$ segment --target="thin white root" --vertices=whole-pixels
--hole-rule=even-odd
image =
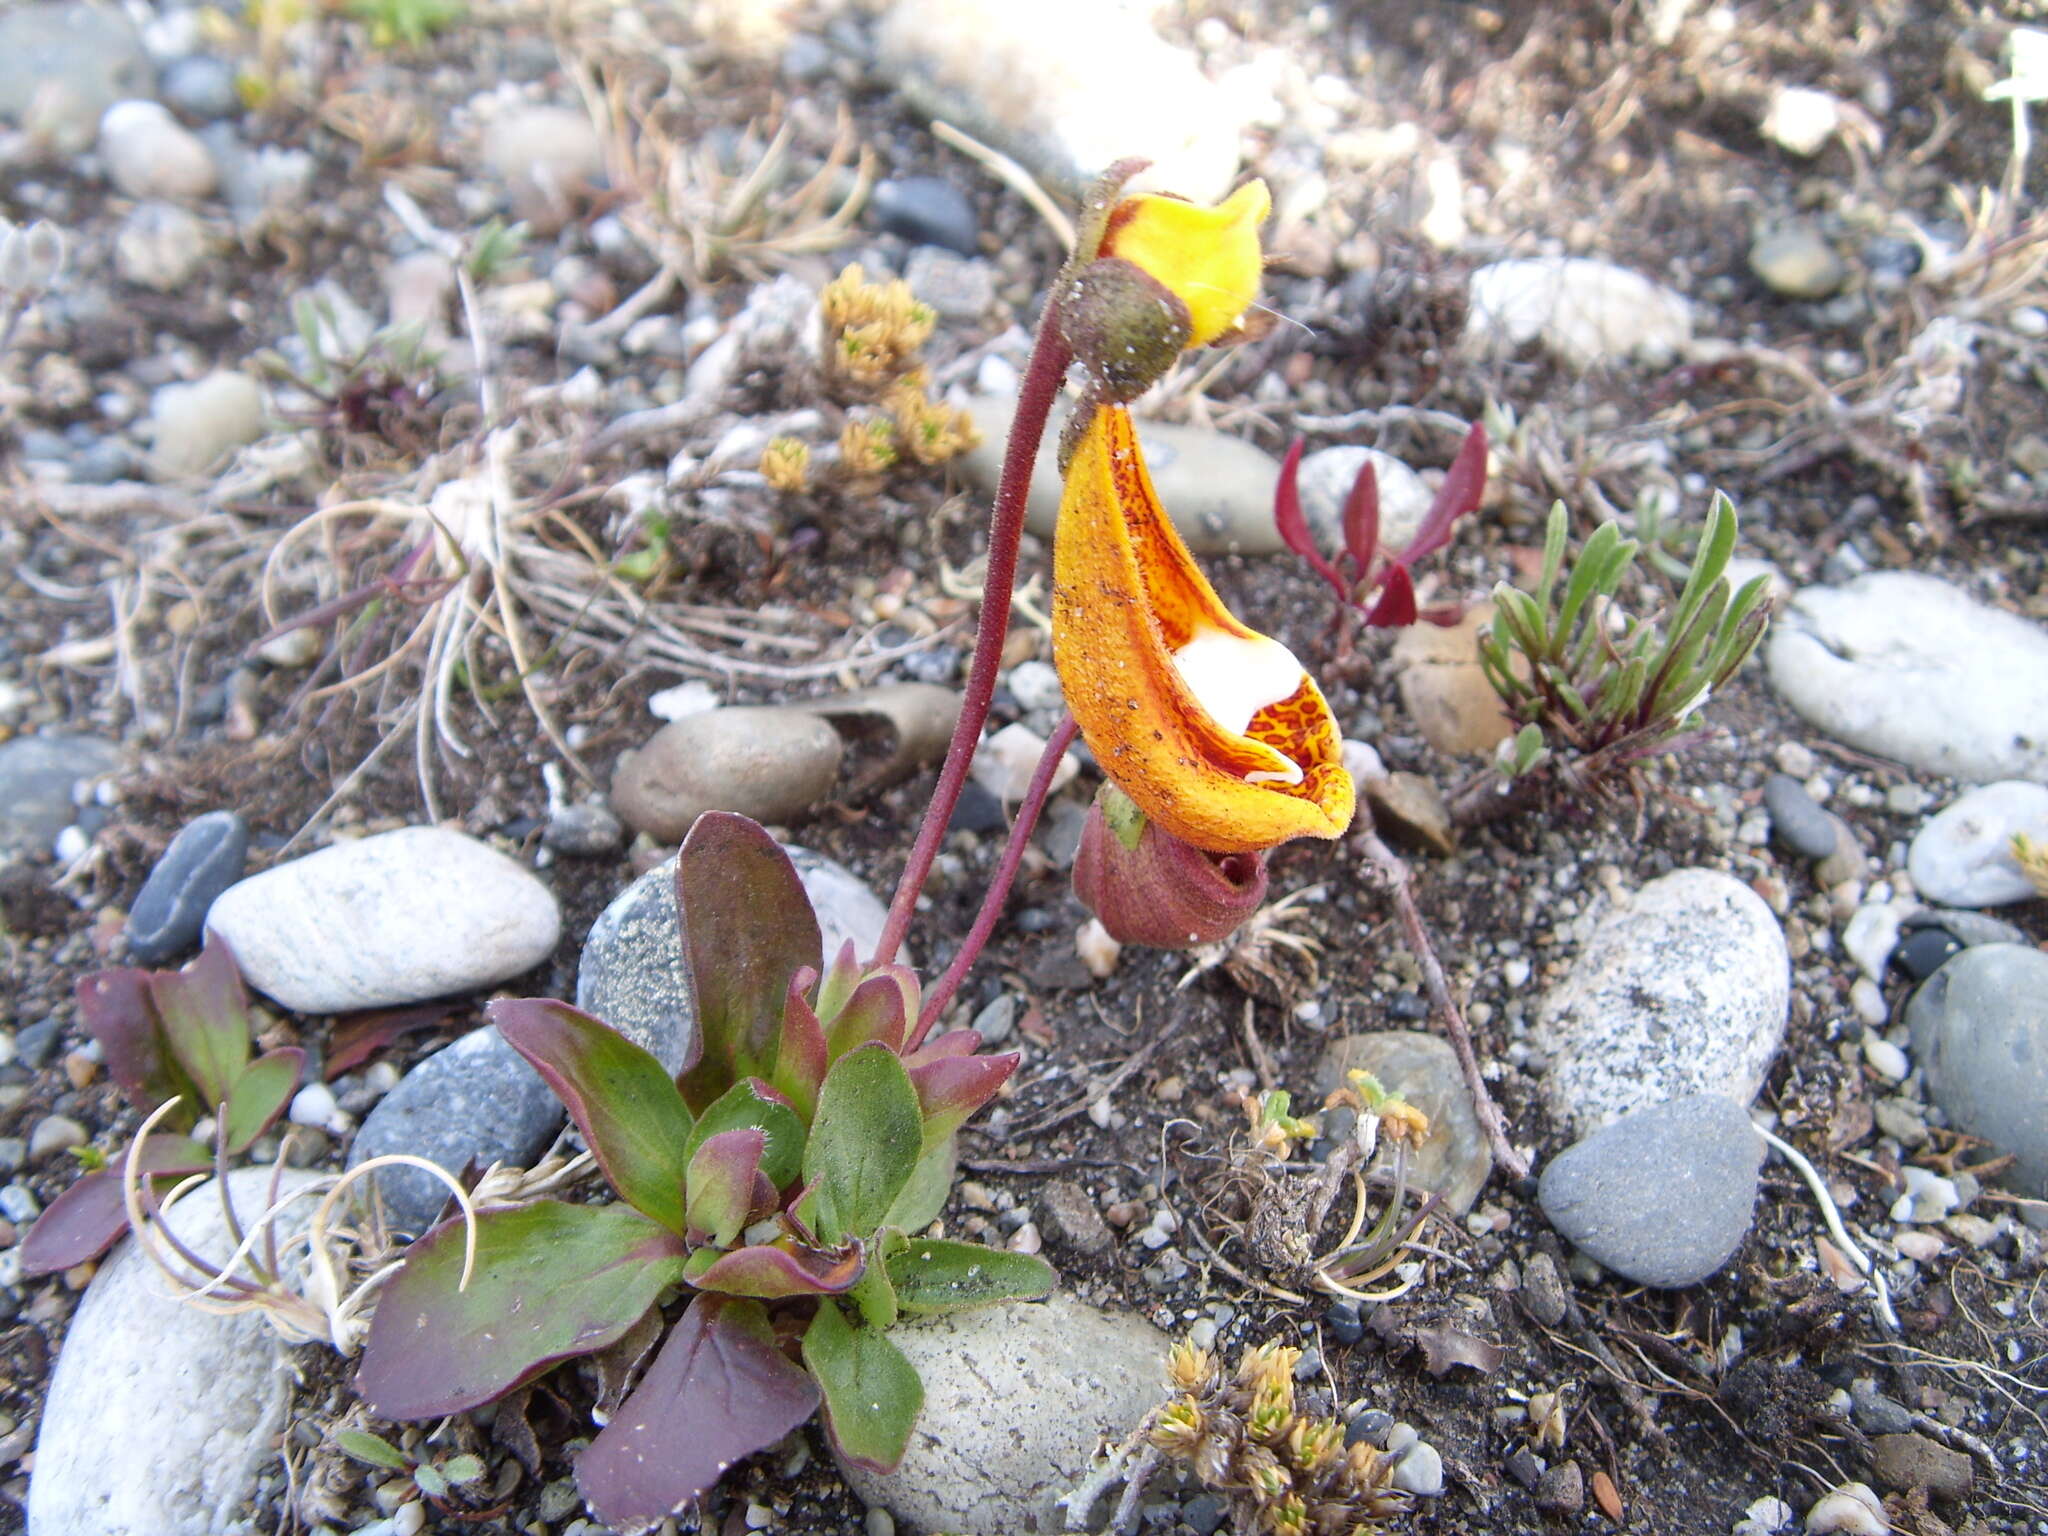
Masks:
[[[1782,1155],[1804,1179],[1819,1205],[1825,1223],[1834,1241],[1872,1286],[1874,1312],[1888,1332],[1898,1336],[1903,1330],[1890,1299],[1886,1280],[1882,1272],[1848,1234],[1837,1207],[1817,1169],[1802,1153],[1759,1125],[1756,1133]]]

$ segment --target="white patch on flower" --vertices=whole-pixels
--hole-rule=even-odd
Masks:
[[[1305,670],[1285,645],[1264,636],[1244,637],[1213,629],[1201,631],[1171,656],[1179,673],[1200,707],[1224,730],[1241,737],[1258,711],[1289,699],[1300,688]],[[1276,752],[1287,767],[1283,770],[1247,773],[1246,783],[1300,784],[1304,776],[1299,766]]]

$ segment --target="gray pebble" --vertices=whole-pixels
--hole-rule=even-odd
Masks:
[[[969,258],[978,254],[978,221],[972,204],[964,192],[951,182],[935,177],[919,176],[889,179],[874,186],[866,207],[880,228],[912,242],[939,247]]]
[[[970,322],[986,316],[995,300],[995,273],[991,263],[976,257],[964,257],[928,244],[913,251],[905,267],[905,280],[915,297],[934,309],[942,318]]]
[[[1764,803],[1771,819],[1773,837],[1786,850],[1809,860],[1824,859],[1836,850],[1836,832],[1833,817],[1809,795],[1799,781],[1786,774],[1774,774],[1767,779],[1764,788]]]
[[[0,1188],[0,1215],[18,1225],[30,1222],[39,1214],[41,1208],[33,1193],[23,1184],[11,1183]]]
[[[1764,1147],[1742,1106],[1719,1094],[1701,1093],[1635,1111],[1566,1150],[1542,1174],[1538,1197],[1546,1215],[1565,1239],[1609,1269],[1647,1286],[1674,1289],[1694,1284],[1721,1268],[1740,1246],[1751,1224]]]
[[[139,965],[155,965],[197,942],[208,909],[220,894],[242,877],[250,836],[246,821],[235,811],[223,810],[200,815],[180,830],[154,865],[135,901],[126,926],[132,956]]]
[[[232,117],[240,112],[242,105],[233,67],[226,59],[211,54],[193,54],[174,60],[164,68],[158,81],[162,100],[191,120],[205,122]]]
[[[58,835],[74,820],[77,790],[87,781],[112,772],[120,760],[114,746],[91,737],[51,734],[20,736],[0,744],[0,855],[45,855]]]
[[[2048,1198],[2048,1119],[2040,1107],[2048,1101],[2048,953],[2028,945],[1992,945],[1964,949],[1917,989],[1906,1008],[1914,1061],[1923,1069],[1929,1094],[1954,1127],[2014,1154],[2017,1160],[2008,1180],[2020,1194]]]
[[[597,857],[615,852],[624,841],[625,833],[619,818],[600,802],[585,802],[552,810],[542,834],[542,842],[546,847],[572,856]]]
[[[482,1167],[501,1161],[525,1168],[547,1148],[564,1116],[561,1104],[538,1072],[503,1039],[492,1025],[474,1031],[422,1060],[376,1105],[360,1129],[350,1153],[351,1168],[373,1156],[402,1152],[427,1158],[458,1177],[472,1160]],[[380,1170],[373,1176],[394,1230],[416,1234],[426,1230],[449,1197],[445,1185],[420,1169],[400,1167]]]
[[[1851,1386],[1852,1413],[1856,1423],[1866,1434],[1892,1434],[1909,1432],[1913,1426],[1913,1414],[1903,1405],[1880,1392],[1874,1381],[1867,1377],[1855,1379]]]
[[[1538,1251],[1530,1254],[1524,1264],[1521,1297],[1531,1316],[1546,1327],[1555,1328],[1562,1324],[1568,1309],[1569,1290],[1549,1253]]]
[[[57,1018],[43,1018],[21,1028],[15,1036],[16,1057],[22,1065],[32,1070],[39,1070],[49,1061],[62,1035],[62,1024]]]

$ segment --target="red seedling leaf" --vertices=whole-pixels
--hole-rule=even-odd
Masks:
[[[1388,567],[1380,597],[1366,618],[1367,627],[1401,627],[1413,624],[1418,616],[1416,595],[1406,565],[1398,563]]]
[[[625,1204],[576,1205],[544,1198],[521,1207],[485,1211],[478,1216],[476,1263],[466,1290],[460,1286],[464,1257],[464,1226],[460,1217],[444,1223],[409,1248],[403,1268],[380,1295],[356,1385],[378,1415],[393,1419],[432,1419],[485,1403],[565,1358],[594,1352],[619,1339],[682,1274],[685,1254],[681,1239]]]
[[[1342,528],[1347,552],[1355,567],[1356,579],[1363,580],[1371,573],[1378,549],[1381,514],[1376,470],[1372,460],[1368,457],[1362,464],[1346,500],[1342,516]]]
[[[128,1229],[120,1167],[111,1167],[88,1172],[56,1198],[37,1220],[18,1249],[24,1278],[66,1269],[105,1253]],[[211,1153],[200,1144],[182,1136],[153,1135],[146,1140],[138,1157],[141,1171],[168,1179],[206,1171],[212,1167]]]
[[[1293,553],[1305,560],[1336,592],[1340,600],[1348,601],[1348,587],[1338,571],[1316,546],[1299,499],[1298,488],[1298,467],[1305,448],[1305,440],[1295,439],[1284,458],[1275,493],[1275,523],[1282,540]]]
[[[324,1068],[324,1079],[330,1081],[360,1065],[381,1050],[410,1034],[432,1027],[455,1011],[449,1003],[433,1003],[414,1007],[359,1013],[336,1025],[329,1036],[329,1049]]]
[[[817,1015],[802,995],[808,984],[801,971],[790,983],[775,1067],[770,1082],[787,1097],[800,1117],[807,1121],[815,1109],[817,1094],[829,1066],[830,1055],[826,1037]]]
[[[876,974],[861,982],[837,1016],[826,1027],[827,1052],[833,1061],[861,1045],[877,1040],[893,1052],[901,1050],[913,1014],[907,1011],[905,993],[897,978],[886,974]]]
[[[577,1480],[596,1515],[607,1525],[628,1533],[645,1530],[674,1514],[712,1488],[731,1464],[781,1439],[815,1412],[821,1394],[807,1373],[781,1353],[764,1310],[755,1303],[702,1294],[693,1300],[639,1385],[577,1463]]]
[[[537,1069],[565,1104],[610,1182],[624,1200],[675,1233],[684,1231],[684,1177],[693,1120],[676,1085],[654,1055],[607,1025],[563,1003],[545,998],[494,1001],[485,1011],[502,1036]]]
[[[685,964],[699,1027],[680,1084],[690,1108],[701,1111],[743,1076],[769,1077],[776,1065],[781,1023],[791,978],[802,968],[820,969],[822,942],[817,919],[791,860],[759,824],[733,813],[709,812],[699,817],[682,845],[676,875]]]
[[[187,1105],[175,1114],[180,1129],[192,1125],[199,1115],[197,1098],[189,1079],[166,1052],[149,985],[150,973],[133,967],[98,971],[79,979],[75,994],[81,1018],[88,1032],[100,1045],[110,1075],[134,1107],[150,1113],[167,1100],[185,1097]]]
[[[910,1076],[924,1121],[923,1144],[926,1150],[950,1136],[999,1091],[1018,1065],[1020,1056],[1014,1052],[997,1055],[971,1055],[940,1058],[911,1069]]]
[[[978,1032],[970,1028],[963,1028],[932,1037],[916,1051],[903,1058],[905,1065],[914,1072],[918,1067],[937,1060],[972,1055],[980,1049],[981,1038]]]
[[[1456,520],[1478,509],[1483,496],[1488,458],[1488,441],[1482,424],[1475,423],[1470,429],[1413,541],[1396,557],[1403,565],[1412,565],[1448,544]]]
[[[859,1282],[867,1266],[864,1246],[856,1240],[839,1250],[828,1251],[798,1246],[749,1245],[715,1257],[709,1249],[699,1249],[684,1277],[699,1290],[770,1300],[847,1292]]]
[[[215,1111],[227,1098],[250,1057],[251,1034],[246,992],[227,943],[209,930],[201,954],[180,971],[150,973],[147,982],[167,1048],[198,1088],[205,1111]]]

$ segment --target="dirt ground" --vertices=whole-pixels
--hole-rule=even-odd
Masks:
[[[1741,509],[1743,544],[1799,585],[1851,566],[1933,572],[2012,610],[2048,620],[2042,484],[2010,473],[2023,441],[2048,431],[2048,348],[2005,322],[2046,295],[2038,165],[1985,264],[1951,280],[1873,281],[1872,243],[1917,228],[1956,249],[1972,241],[2013,151],[2009,117],[1974,100],[2030,3],[1391,4],[1240,8],[1194,0],[1159,19],[1213,74],[1277,50],[1358,135],[1413,123],[1419,148],[1389,161],[1327,153],[1328,197],[1278,237],[1268,300],[1287,322],[1166,409],[1262,443],[1370,441],[1421,466],[1448,464],[1457,439],[1418,412],[1515,415],[1493,496],[1440,563],[1439,596],[1474,597],[1521,570],[1554,496],[1584,531],[1667,483],[1694,527],[1715,485]],[[1305,1091],[1327,1042],[1352,1030],[1426,1026],[1416,967],[1355,846],[1294,844],[1273,859],[1273,892],[1320,889],[1295,912],[1319,959],[1248,992],[1220,969],[1180,986],[1185,956],[1130,950],[1108,981],[1089,978],[1070,941],[1083,916],[1058,868],[1035,860],[962,1005],[970,1012],[1006,990],[1030,1003],[1013,1094],[962,1137],[968,1178],[946,1220],[969,1231],[1059,1180],[1104,1209],[1126,1199],[1175,1205],[1188,1271],[1162,1287],[1141,1247],[1046,1249],[1072,1290],[1178,1329],[1228,1303],[1225,1348],[1274,1336],[1320,1345],[1332,1401],[1391,1410],[1443,1452],[1450,1486],[1408,1522],[1419,1531],[1529,1533],[1613,1516],[1545,1517],[1502,1466],[1527,1431],[1499,1414],[1516,1393],[1564,1389],[1570,1454],[1611,1479],[1628,1530],[1720,1536],[1762,1495],[1805,1509],[1825,1487],[1869,1475],[1868,1443],[1824,1401],[1864,1374],[1944,1420],[1989,1405],[1985,1441],[2047,1458],[2048,1330],[2040,1275],[1954,1251],[1927,1267],[1893,1341],[1812,1265],[1820,1213],[1781,1162],[1768,1167],[1755,1229],[1732,1265],[1683,1293],[1583,1284],[1584,1329],[1541,1327],[1502,1281],[1549,1237],[1532,1195],[1495,1179],[1470,1222],[1432,1228],[1426,1279],[1350,1347],[1327,1337],[1323,1311],[1246,1280],[1244,1247],[1203,1181],[1241,1126],[1245,1082]],[[125,741],[137,766],[86,858],[9,887],[0,1021],[68,1020],[76,978],[102,961],[153,858],[190,815],[229,804],[257,828],[259,868],[315,821],[372,828],[423,819],[422,759],[441,815],[531,850],[546,815],[540,764],[561,760],[525,699],[502,625],[481,629],[446,720],[469,756],[411,726],[425,640],[381,677],[313,698],[334,676],[249,669],[267,556],[314,508],[290,488],[89,500],[36,489],[16,466],[0,484],[0,685],[20,691],[13,731],[60,725]],[[194,290],[159,299],[122,286],[122,305],[54,332],[29,326],[0,365],[0,431],[85,419],[104,380],[153,355],[236,364],[291,332],[290,296],[325,278],[379,314],[394,181],[442,228],[467,228],[467,99],[504,80],[574,104],[578,70],[649,93],[676,142],[736,146],[749,123],[790,122],[797,166],[821,164],[841,111],[881,175],[942,174],[974,198],[1004,314],[941,326],[927,350],[937,377],[964,374],[1012,322],[1028,326],[1061,252],[1038,216],[852,67],[790,85],[772,59],[720,53],[676,13],[649,18],[659,51],[608,41],[596,5],[483,8],[418,52],[377,50],[339,17],[324,24],[318,73],[263,112],[260,139],[315,155],[314,196],[227,250]],[[682,663],[645,621],[612,635],[559,601],[523,613],[538,699],[598,778],[653,729],[646,698],[683,677],[709,678],[733,701],[766,701],[896,674],[861,657],[916,638],[964,648],[971,608],[953,577],[976,557],[985,511],[946,469],[892,475],[878,493],[794,498],[720,482],[653,525],[624,514],[611,488],[708,442],[601,437],[608,419],[661,400],[670,361],[631,354],[603,364],[598,399],[555,389],[582,366],[541,326],[497,346],[493,381],[521,429],[505,465],[549,580],[625,614],[617,573],[636,553],[634,594],[727,667]],[[1548,1159],[1566,1145],[1507,1043],[1576,947],[1572,924],[1604,890],[1707,864],[1775,894],[1795,957],[1792,1023],[1761,1098],[1785,1134],[1881,1209],[1891,1173],[1851,1129],[1873,1093],[1852,1047],[1846,960],[1807,867],[1734,837],[1784,741],[1877,793],[1850,818],[1879,854],[1918,825],[1882,803],[1893,783],[1949,788],[1825,741],[1775,701],[1756,666],[1708,709],[1703,743],[1653,766],[1640,804],[1552,804],[1468,833],[1454,858],[1414,854],[1418,894],[1517,1143]],[[1601,256],[1684,291],[1731,354],[1717,366],[1572,371],[1534,350],[1486,358],[1458,347],[1465,277],[1480,257],[1547,250]],[[403,432],[356,431],[337,403],[318,423],[333,501],[408,503],[483,452],[472,388],[409,403]],[[59,1277],[26,1285],[0,1316],[0,1409],[13,1423],[0,1529],[15,1528],[30,1430],[76,1294]],[[889,891],[930,787],[929,773],[877,796],[836,801],[791,832]],[[337,516],[278,563],[281,609],[295,613],[390,570],[420,530]],[[770,1455],[730,1479],[705,1525],[767,1502],[788,1531],[858,1530],[861,1514],[812,1431],[806,1466]],[[1450,791],[1478,766],[1438,756],[1407,721],[1378,636],[1353,667],[1321,677],[1340,723]],[[1324,657],[1324,589],[1287,559],[1208,561],[1223,597],[1314,665]],[[1820,221],[1848,259],[1851,302],[1800,303],[1769,293],[1746,266],[1755,226],[1794,213]],[[1982,321],[1988,334],[1957,408],[1908,430],[1894,398],[1916,381],[1910,346],[1941,313]],[[547,866],[568,935],[550,963],[508,991],[573,996],[578,937],[635,871],[626,853]],[[1982,1478],[1961,1505],[1894,1505],[1897,1531],[2048,1531],[2048,1487]],[[1778,83],[1829,89],[1875,130],[1799,160],[1759,134],[1760,103]],[[956,834],[912,944],[932,967],[970,923],[1001,840]],[[133,1123],[103,1079],[75,1088],[58,1051],[0,1118],[0,1136],[64,1112],[109,1139]],[[668,304],[717,322],[777,265],[817,283],[849,255],[906,249],[859,222],[843,248],[687,284]],[[557,248],[589,264],[592,314],[628,297],[653,267],[596,253],[584,230],[636,194],[619,185],[522,258],[536,272]],[[40,176],[38,213],[67,225],[87,267],[105,265],[119,211],[105,188],[56,166]],[[573,1412],[535,1399],[547,1465],[472,1530],[532,1529],[539,1487],[566,1474]],[[1451,255],[1416,234],[1431,155],[1458,165],[1473,235]],[[1501,1346],[1498,1369],[1431,1374],[1413,1335],[1448,1320]],[[816,388],[794,369],[735,380],[725,410],[759,415],[811,404]],[[1300,179],[1303,134],[1263,129],[1247,164],[1283,188]],[[436,593],[415,590],[350,638],[392,652]],[[303,1415],[314,1424],[343,1404],[333,1367],[309,1358]],[[391,1051],[403,1065],[478,1021],[470,1003]],[[1132,1062],[1105,1124],[1067,1110]],[[47,1162],[23,1175],[46,1202],[69,1176]],[[1022,618],[1011,659],[1050,650]],[[2005,914],[2048,941],[2048,907]],[[1519,991],[1501,978],[1511,953],[1532,962]],[[1934,1133],[1966,1166],[1990,1155]]]

